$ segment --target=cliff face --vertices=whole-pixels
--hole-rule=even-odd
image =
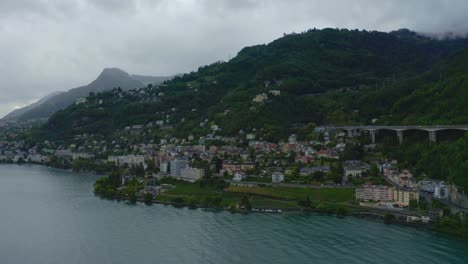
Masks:
[[[457,186],[452,184],[450,185],[449,186],[449,200],[456,205],[462,208],[467,209],[468,209],[468,198],[465,192],[461,189],[457,188]]]

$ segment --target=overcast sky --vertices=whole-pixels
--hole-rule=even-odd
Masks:
[[[405,27],[420,32],[456,32],[462,34],[468,33],[468,0],[340,0],[292,0],[288,1],[272,0],[69,0],[0,0],[0,117],[15,108],[32,102],[54,91],[65,90],[92,82],[104,67],[118,67],[130,73],[150,75],[167,75],[192,71],[203,65],[233,57],[242,47],[256,44],[267,43],[279,37],[284,33],[299,32],[312,28],[332,27],[389,31]]]

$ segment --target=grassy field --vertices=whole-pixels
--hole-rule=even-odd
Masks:
[[[354,197],[355,191],[353,188],[339,189],[330,188],[318,189],[297,188],[279,187],[245,187],[231,186],[227,188],[226,187],[225,192],[240,193],[256,195],[263,195],[280,199],[291,200],[299,200],[309,196],[312,201],[329,202],[336,202],[334,203],[343,202],[354,201]]]
[[[337,203],[345,203],[350,201],[354,201],[354,189],[335,189],[331,188],[317,189],[294,188],[282,187],[243,187],[231,186],[223,190],[216,189],[209,186],[202,187],[197,183],[178,182],[174,184],[177,187],[160,195],[156,198],[158,201],[172,203],[177,200],[180,204],[203,205],[209,205],[211,199],[217,198],[221,201],[214,207],[230,207],[239,203],[242,197],[247,195],[253,208],[301,209],[302,208],[297,202],[303,200],[308,196],[312,202],[317,204],[322,203],[332,204]]]

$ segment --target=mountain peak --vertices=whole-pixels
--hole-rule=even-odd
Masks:
[[[115,68],[104,68],[100,75],[99,74],[98,79],[101,77],[108,76],[116,77],[115,76],[129,77],[129,74],[123,70],[119,68],[113,67]]]

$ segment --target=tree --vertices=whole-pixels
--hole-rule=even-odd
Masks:
[[[240,208],[245,209],[250,211],[252,207],[250,201],[248,197],[244,195],[241,199],[239,203]]]
[[[416,209],[418,206],[418,201],[415,199],[410,199],[409,202],[409,208],[412,209]]]
[[[311,205],[311,201],[309,196],[307,195],[304,200],[301,200],[297,203],[301,206],[306,207],[310,207]]]
[[[144,200],[146,204],[152,204],[153,202],[153,195],[151,193],[147,192],[146,194],[145,192]]]
[[[321,171],[317,171],[313,173],[311,178],[315,181],[319,181],[319,182],[324,180],[325,178],[325,174]]]
[[[394,215],[390,213],[385,213],[383,219],[385,224],[389,224],[393,221],[394,217]]]
[[[120,171],[114,170],[109,174],[108,179],[109,184],[113,187],[116,188],[120,186],[122,181],[122,175]]]
[[[338,184],[342,182],[343,168],[342,164],[341,163],[337,163],[332,165],[330,170],[329,173],[329,177],[334,183]]]
[[[378,166],[374,163],[373,163],[370,168],[370,176],[373,177],[378,177],[379,175],[379,171]]]

